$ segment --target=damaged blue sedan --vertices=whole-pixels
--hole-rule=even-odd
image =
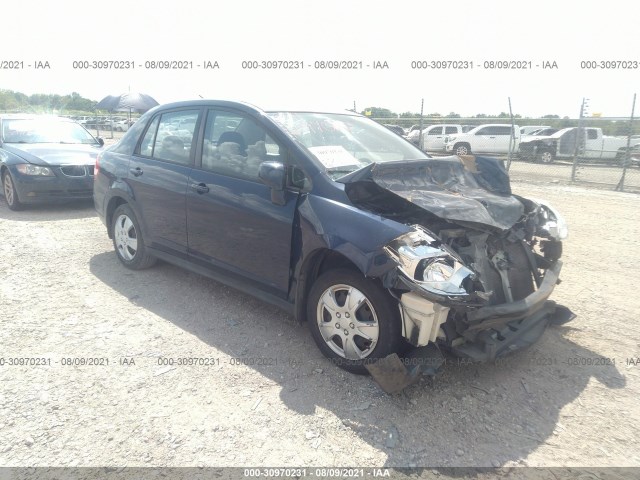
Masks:
[[[535,342],[550,323],[563,323],[574,317],[569,310],[548,299],[559,280],[563,239],[567,236],[567,226],[561,215],[548,203],[513,195],[502,161],[476,156],[432,158],[383,126],[358,114],[297,111],[264,111],[244,103],[202,100],[162,105],[148,112],[126,133],[122,140],[99,155],[95,168],[94,201],[120,262],[131,270],[147,268],[159,258],[202,274],[280,306],[301,321],[306,320],[321,352],[342,368],[357,373],[370,372],[387,392],[407,386],[442,349],[474,361],[491,361]],[[403,362],[401,358],[413,355],[415,362]]]

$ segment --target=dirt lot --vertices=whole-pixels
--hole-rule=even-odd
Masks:
[[[563,280],[553,297],[579,314],[568,326],[549,329],[538,344],[498,365],[469,365],[449,361],[439,377],[424,380],[396,396],[385,395],[370,378],[346,374],[321,357],[307,329],[277,309],[217,283],[164,263],[143,272],[128,271],[118,263],[104,228],[90,204],[35,208],[19,213],[9,211],[0,197],[0,343],[5,366],[0,366],[0,466],[302,466],[640,466],[640,367],[628,362],[639,357],[637,274],[640,270],[639,226],[640,196],[566,186],[546,186],[515,183],[515,192],[548,199],[565,214],[572,230],[565,248]],[[163,365],[167,358],[211,359],[208,366]],[[43,366],[8,366],[9,358],[45,358]],[[64,365],[89,358],[103,359],[104,365]]]

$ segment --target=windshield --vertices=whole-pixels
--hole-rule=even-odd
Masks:
[[[9,143],[31,144],[40,143],[83,144],[96,144],[97,142],[91,134],[75,122],[52,118],[45,119],[4,119],[2,125],[2,138],[4,142]]]
[[[329,174],[334,179],[352,172],[373,163],[430,158],[426,154],[383,126],[371,120],[354,115],[299,112],[270,112],[270,117],[280,124],[324,166]]]

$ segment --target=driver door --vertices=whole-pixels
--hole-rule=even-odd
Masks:
[[[298,196],[296,191],[284,191],[284,205],[272,203],[271,189],[262,183],[258,176],[260,163],[267,161],[287,162],[287,151],[260,123],[242,112],[212,108],[207,111],[200,157],[190,175],[187,191],[187,223],[189,254],[199,262],[214,267],[223,268],[248,279],[261,284],[274,294],[285,297],[288,291],[290,275],[291,242],[293,222]]]

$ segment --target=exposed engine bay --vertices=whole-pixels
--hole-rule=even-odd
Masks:
[[[373,164],[340,179],[350,200],[362,208],[386,218],[411,226],[411,232],[396,239],[384,247],[385,253],[396,262],[397,268],[386,273],[381,279],[385,287],[398,299],[405,338],[416,347],[424,347],[432,343],[475,361],[485,361],[497,358],[536,341],[550,322],[563,323],[574,318],[569,310],[548,299],[559,279],[563,239],[567,236],[567,226],[560,214],[545,202],[523,198],[512,194],[507,172],[500,161],[489,157],[453,156],[427,160]]]

